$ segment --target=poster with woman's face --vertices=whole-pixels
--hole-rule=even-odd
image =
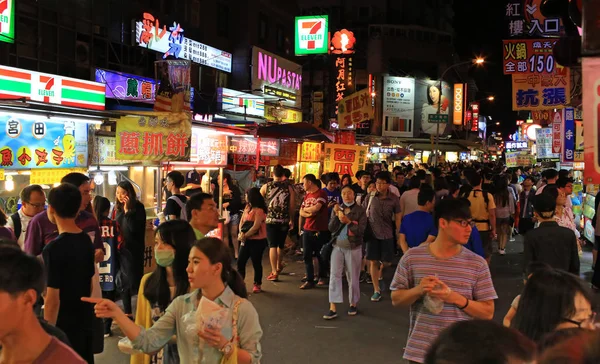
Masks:
[[[452,122],[452,115],[450,111],[452,103],[452,90],[449,84],[445,82],[442,83],[442,89],[440,93],[440,81],[428,80],[417,79],[415,87],[415,117],[416,125],[420,127],[421,133],[435,135],[437,135],[438,128],[438,124],[429,122],[429,115],[444,114],[449,116],[448,123],[443,124],[439,124],[439,135],[444,135]]]

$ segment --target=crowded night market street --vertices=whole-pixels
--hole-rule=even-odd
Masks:
[[[279,0],[0,0],[0,143],[0,364],[245,364],[272,363],[577,364],[600,363],[600,319],[596,315],[600,283],[600,0],[437,0],[433,1]]]

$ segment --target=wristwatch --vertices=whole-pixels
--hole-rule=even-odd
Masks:
[[[220,350],[220,352],[224,354],[224,356],[228,356],[232,351],[233,349],[232,344],[231,342],[227,342]]]

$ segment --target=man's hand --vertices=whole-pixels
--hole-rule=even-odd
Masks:
[[[96,249],[95,252],[95,261],[96,263],[100,263],[104,261],[104,255],[105,255],[102,249]]]
[[[351,222],[351,221],[347,216],[343,215],[340,214],[338,217],[341,223],[346,224],[350,224]]]
[[[419,284],[420,290],[421,288],[421,295],[423,295],[432,291],[437,281],[437,278],[433,276],[428,276],[423,278],[422,278]]]

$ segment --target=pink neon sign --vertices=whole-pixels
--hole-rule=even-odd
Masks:
[[[279,67],[277,58],[263,53],[259,51],[258,54],[258,78],[273,84],[277,84],[287,88],[300,90],[302,82],[302,75]]]

